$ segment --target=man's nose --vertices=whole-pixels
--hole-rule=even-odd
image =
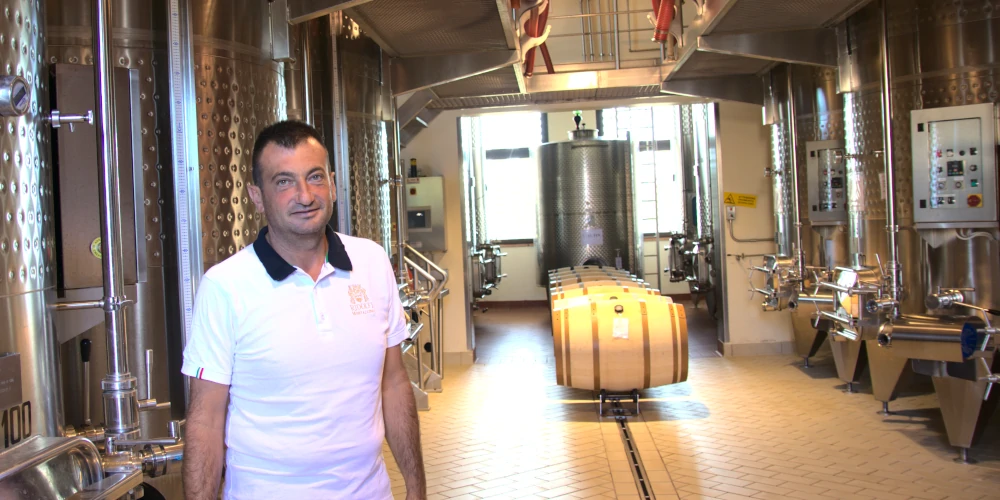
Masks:
[[[301,183],[298,183],[296,193],[296,202],[302,205],[307,206],[312,205],[316,198],[309,185],[306,181]]]

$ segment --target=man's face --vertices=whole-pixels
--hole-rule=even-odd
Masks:
[[[301,235],[311,235],[324,232],[331,217],[335,198],[334,186],[329,171],[327,150],[317,141],[311,137],[290,150],[272,143],[266,146],[261,155],[261,186],[249,186],[250,196],[259,211],[263,212],[272,228],[280,232]]]

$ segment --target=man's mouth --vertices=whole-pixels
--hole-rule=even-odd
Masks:
[[[293,212],[292,211],[292,215],[301,216],[309,216],[319,211],[319,208],[310,208],[312,209],[301,210]]]

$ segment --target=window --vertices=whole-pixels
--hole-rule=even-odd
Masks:
[[[683,232],[683,186],[681,163],[678,106],[653,106],[649,107],[623,107],[603,110],[604,137],[632,140],[636,171],[638,216],[643,234]]]
[[[474,135],[468,146],[482,163],[483,201],[486,238],[492,241],[531,240],[537,237],[536,211],[538,182],[537,147],[543,143],[543,129],[547,124],[538,112],[491,113],[468,119],[469,132]],[[629,139],[633,142],[637,188],[636,199],[641,232],[648,235],[683,231],[683,187],[679,138],[679,107],[662,104],[658,106],[612,108],[603,111],[603,134],[606,138]],[[565,134],[553,140],[565,140]]]
[[[485,196],[485,211],[487,238],[494,241],[533,239],[537,236],[536,206],[538,169],[535,149],[543,142],[541,113],[503,113],[480,116],[481,145],[484,151],[483,177]]]

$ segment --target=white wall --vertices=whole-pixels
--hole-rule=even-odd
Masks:
[[[763,126],[760,106],[736,103],[721,103],[719,112],[718,163],[723,191],[758,195],[756,208],[738,207],[734,229],[736,236],[742,239],[771,237],[775,232],[770,179],[764,176],[764,170],[770,166],[770,141],[768,128]],[[727,256],[725,260],[726,271],[727,313],[729,340],[725,346],[726,356],[792,353],[794,346],[790,314],[777,312],[762,312],[760,295],[750,298],[747,270],[754,264],[760,265],[762,258],[756,257],[738,262],[735,257]],[[725,230],[725,249],[727,254],[749,254],[772,253],[776,250],[774,242],[740,243],[731,240],[727,226]],[[758,287],[763,276],[758,273]]]
[[[561,111],[557,112],[549,112],[547,117],[548,123],[548,138],[549,142],[560,142],[569,140],[568,132],[575,129],[574,114],[572,111]],[[581,110],[581,128],[592,129],[596,129],[597,125],[596,110]]]
[[[428,175],[443,175],[445,179],[447,252],[436,254],[437,262],[451,272],[449,286],[451,293],[445,300],[444,322],[445,353],[461,355],[465,360],[472,361],[466,326],[468,298],[465,293],[460,189],[461,167],[457,122],[460,112],[448,110],[439,116],[401,152],[401,159],[408,164],[409,158],[416,158],[422,171]],[[760,106],[723,102],[720,107],[719,169],[723,190],[758,195],[757,209],[739,208],[736,230],[739,237],[767,237],[773,234],[770,182],[762,173],[769,165],[769,136],[767,128],[762,125]],[[725,347],[727,355],[750,355],[789,352],[793,349],[791,321],[788,314],[762,312],[759,297],[749,299],[747,275],[732,256],[725,259],[729,341]],[[504,270],[509,276],[489,300],[545,300],[544,291],[535,284],[536,261],[532,245],[504,249],[510,254],[504,264]],[[731,240],[726,232],[726,250],[728,254],[768,253],[775,251],[773,243],[738,243]],[[571,112],[566,117],[550,112],[550,140],[559,140],[573,124]],[[665,293],[687,293],[686,284],[664,285]],[[596,126],[596,120],[585,113],[584,120],[591,127]],[[651,243],[647,243],[647,251],[652,252]],[[744,268],[751,264],[743,260]]]
[[[501,245],[502,251],[508,253],[502,260],[503,273],[507,275],[496,289],[482,301],[489,302],[547,301],[547,294],[544,287],[537,285],[537,256],[534,244],[520,244],[518,245]]]
[[[471,350],[467,340],[466,321],[468,299],[465,288],[462,230],[461,191],[461,164],[457,120],[460,115],[452,110],[441,114],[421,133],[402,150],[400,156],[408,168],[410,158],[416,158],[421,175],[444,177],[445,205],[446,219],[445,228],[447,251],[435,253],[433,257],[436,263],[448,271],[450,295],[444,298],[444,352],[461,354],[467,362],[471,362]]]

